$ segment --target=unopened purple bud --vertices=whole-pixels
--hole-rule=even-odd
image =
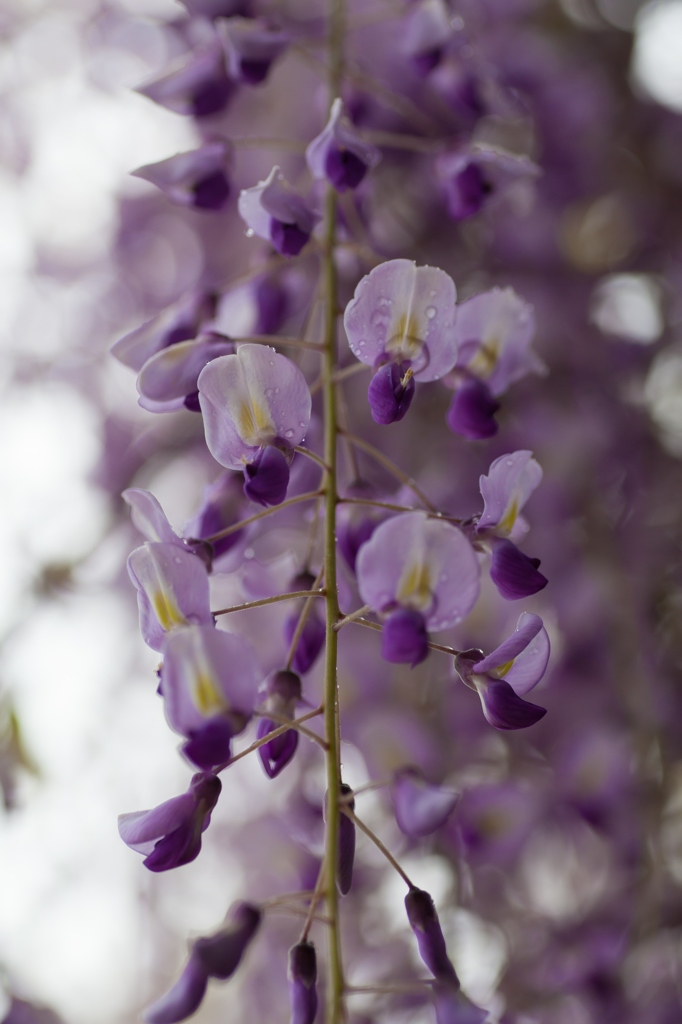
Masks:
[[[488,676],[485,682],[477,685],[478,690],[486,720],[494,727],[501,730],[516,730],[532,726],[546,715],[546,709],[524,700],[516,694],[509,683],[504,680],[495,680]]]
[[[385,425],[401,420],[406,414],[411,404],[415,391],[415,384],[414,379],[406,364],[388,363],[381,367],[372,378],[368,390],[368,398],[373,419],[378,424]]]
[[[416,768],[406,767],[395,772],[391,793],[398,826],[405,835],[421,837],[431,834],[444,824],[452,813],[459,799],[459,793],[428,784],[421,773]]]
[[[301,632],[292,661],[292,666],[296,672],[302,675],[310,670],[320,654],[325,641],[326,628],[314,609],[309,614]],[[298,625],[300,616],[299,612],[294,612],[285,619],[283,627],[284,638],[287,643],[291,644]]]
[[[177,1024],[192,1015],[199,1008],[206,991],[209,975],[203,964],[193,953],[179,980],[164,996],[145,1011],[142,1018],[149,1024]]]
[[[234,973],[248,945],[254,936],[261,922],[262,913],[259,907],[249,902],[241,901],[231,907],[224,926],[212,936],[199,938],[194,944],[192,956],[198,959],[210,977],[225,980]]]
[[[358,156],[347,148],[335,147],[329,150],[325,162],[325,172],[328,179],[338,192],[344,192],[348,189],[355,189],[363,179],[368,169],[368,165]]]
[[[258,752],[265,771],[269,778],[276,778],[292,759],[297,749],[299,737],[298,730],[290,729],[258,748]],[[281,723],[275,722],[263,717],[259,722],[257,730],[257,739],[262,739],[271,732],[280,727]]]
[[[233,723],[225,717],[218,716],[208,720],[201,728],[193,731],[191,736],[182,746],[183,753],[191,762],[201,769],[208,770],[229,760],[231,750],[230,746],[232,737],[245,725],[241,724],[239,728],[235,728]]]
[[[494,417],[501,404],[496,401],[487,385],[481,381],[471,378],[457,388],[453,395],[452,401],[446,417],[446,423],[453,432],[471,440],[486,439],[495,435],[499,429]]]
[[[293,672],[285,669],[275,672],[268,680],[266,686],[268,696],[274,696],[280,698],[284,703],[301,701],[302,693],[302,686],[300,676]]]
[[[289,480],[289,466],[283,453],[271,445],[260,450],[252,462],[246,464],[244,470],[244,493],[250,499],[266,507],[279,504],[285,499]]]
[[[390,614],[383,624],[381,646],[383,659],[393,663],[408,663],[413,667],[425,660],[428,655],[428,636],[424,617],[419,611],[403,608],[399,608]]]
[[[516,600],[531,596],[544,588],[549,581],[538,570],[541,560],[527,557],[511,540],[500,538],[492,538],[492,545],[490,576],[502,596],[509,600]]]
[[[317,1011],[318,1001],[316,988],[317,972],[315,946],[311,943],[303,940],[289,950],[289,988],[291,1008],[291,1024],[313,1024]]]
[[[448,957],[444,938],[432,897],[425,891],[418,889],[411,889],[405,899],[405,904],[409,922],[417,940],[421,958],[437,979],[457,987],[459,982],[453,966]]]
[[[467,164],[452,180],[449,184],[447,193],[448,199],[448,208],[452,217],[459,220],[465,219],[479,212],[487,197],[492,191],[492,185],[486,180],[481,169],[477,163],[472,161]]]
[[[337,879],[337,886],[341,895],[346,896],[352,887],[356,835],[356,829],[355,824],[351,818],[343,812],[341,807],[339,821]],[[354,812],[355,802],[352,796],[353,791],[349,785],[342,783],[340,789],[345,806]]]
[[[303,231],[296,223],[285,223],[272,217],[270,229],[270,236],[272,244],[276,251],[282,255],[289,256],[297,256],[310,239],[310,232]]]

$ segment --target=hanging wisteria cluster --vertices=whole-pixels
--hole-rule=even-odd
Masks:
[[[175,871],[197,859],[223,791],[239,785],[238,761],[257,761],[278,797],[231,839],[243,866],[243,890],[213,934],[192,937],[180,976],[142,1012],[147,1024],[174,1024],[207,1009],[209,988],[227,982],[234,1020],[320,1024],[677,1024],[680,1011],[680,871],[669,867],[679,809],[679,628],[679,493],[645,407],[664,377],[649,374],[649,354],[635,339],[620,295],[651,282],[656,272],[679,284],[679,245],[634,158],[609,192],[615,150],[637,147],[618,122],[617,50],[603,63],[577,49],[555,6],[526,0],[272,0],[182,0],[186,11],[170,26],[179,60],[137,91],[196,125],[198,146],[132,172],[162,192],[123,202],[117,259],[132,294],[141,245],[166,230],[173,301],[113,345],[114,359],[135,373],[144,426],[109,411],[99,479],[144,539],[127,558],[144,642],[161,657],[153,685],[188,772],[187,786],[152,809],[121,814],[119,834],[151,873]],[[208,481],[188,523],[177,531],[147,482],[159,465],[179,455]],[[498,958],[487,993],[470,981],[455,920],[480,934],[472,956]],[[182,282],[183,236],[171,224],[189,225],[202,250],[201,270]],[[352,788],[353,760],[366,768],[367,780]],[[680,137],[666,125],[659,133],[671,152]]]

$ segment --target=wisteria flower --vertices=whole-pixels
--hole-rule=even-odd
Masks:
[[[530,349],[535,332],[534,308],[510,288],[495,288],[470,298],[459,306],[455,334],[460,348],[455,372],[456,388],[446,420],[451,430],[472,440],[493,436],[498,428],[493,416],[499,408],[498,398],[510,385],[530,372],[544,373],[544,365]]]
[[[463,220],[479,212],[492,198],[506,190],[515,182],[523,178],[532,179],[540,173],[538,166],[524,156],[516,155],[491,146],[475,145],[460,152],[445,154],[438,158],[436,164],[437,173],[442,185],[449,214],[456,220]]]
[[[166,74],[140,87],[136,91],[176,113],[202,118],[219,113],[225,109],[235,90],[235,84],[226,73],[223,49],[219,41],[214,42],[201,48],[183,58]]]
[[[414,391],[414,381],[434,381],[452,370],[457,358],[456,321],[456,289],[453,281],[444,271],[433,267],[417,267],[413,261],[399,259],[380,264],[361,280],[344,314],[344,325],[351,350],[358,359],[375,370],[368,394],[373,417],[377,422],[385,424],[402,419],[409,407]]]
[[[382,633],[382,654],[388,661],[418,664],[428,655],[428,632],[449,628],[466,617],[476,602],[480,586],[478,562],[471,546],[462,532],[444,521],[430,518],[422,511],[397,515],[378,526],[371,538],[360,550],[357,560],[357,578],[361,599],[384,618]]]
[[[436,1024],[482,1024],[489,1019],[489,1013],[469,1001],[461,992],[448,985],[434,985],[434,1004]]]
[[[455,988],[459,988],[459,982],[454,968],[447,954],[445,941],[433,900],[429,893],[423,890],[412,888],[405,898],[405,904],[410,925],[416,937],[421,958],[437,980]]]
[[[463,682],[478,693],[486,720],[498,730],[512,730],[529,727],[541,719],[547,713],[544,709],[522,699],[544,676],[550,653],[550,642],[541,617],[524,611],[519,618],[515,632],[486,658],[481,651],[473,649],[462,653],[455,658],[455,668]]]
[[[356,841],[356,828],[355,823],[350,816],[341,810],[339,817],[338,840],[338,856],[336,877],[337,881],[337,887],[341,895],[347,895],[352,886]],[[355,802],[352,789],[348,784],[341,782],[340,793],[344,805],[352,813],[355,808]]]
[[[420,0],[413,7],[406,21],[403,45],[406,53],[410,56],[417,72],[425,76],[439,64],[445,47],[453,34],[452,17],[443,0]]]
[[[290,949],[288,974],[291,1011],[291,1024],[313,1024],[317,1011],[318,1001],[316,984],[317,978],[316,952],[313,944],[308,941],[303,940]]]
[[[338,98],[333,102],[328,123],[322,132],[308,146],[306,152],[306,162],[313,177],[317,180],[328,180],[339,193],[356,188],[364,178],[368,170],[376,165],[380,159],[380,152],[376,147],[362,140],[344,113],[342,100]]]
[[[196,1012],[204,998],[209,978],[226,980],[235,972],[248,946],[259,928],[262,918],[260,907],[242,900],[231,907],[223,927],[212,936],[200,937],[193,942],[188,962],[179,980],[168,993],[144,1012],[143,1019],[149,1024],[177,1024]]]
[[[459,793],[429,784],[418,769],[411,767],[396,770],[391,788],[391,795],[398,826],[404,834],[415,837],[421,837],[432,834],[446,822],[452,813],[460,797]]]
[[[122,338],[113,345],[111,353],[118,361],[138,372],[153,355],[166,348],[181,342],[195,338],[199,332],[202,324],[212,319],[215,313],[215,296],[196,289],[186,296]]]
[[[214,775],[201,772],[192,778],[188,792],[165,802],[152,810],[120,815],[118,824],[120,836],[126,844],[137,852],[145,854],[144,865],[150,870],[156,872],[164,871],[193,861],[200,852],[203,833],[209,825],[211,813],[217,802],[221,789],[221,781]]]
[[[178,343],[157,353],[146,362],[138,374],[137,387],[140,396],[139,404],[148,411],[160,413],[174,411],[180,408],[185,408],[196,412],[200,411],[198,396],[198,378],[204,367],[214,359],[234,352],[234,345],[219,335],[208,333],[195,339]]]
[[[146,643],[155,650],[160,651],[169,632],[191,624],[212,624],[213,618],[210,609],[208,576],[206,566],[202,560],[189,552],[181,550],[175,543],[146,543],[132,552],[128,560],[128,573],[138,592],[138,604],[141,630]]]
[[[310,391],[301,371],[293,362],[269,347],[245,343],[232,355],[226,355],[212,361],[202,371],[198,379],[199,399],[204,419],[207,445],[214,458],[226,468],[243,470],[246,478],[245,489],[247,496],[264,505],[279,504],[286,495],[289,477],[289,463],[294,449],[304,438],[309,424],[311,409]]]
[[[341,503],[337,511],[337,537],[339,550],[351,571],[355,573],[357,555],[362,545],[369,540],[380,522],[387,518],[387,512],[383,509],[349,503]],[[376,491],[368,481],[358,480],[345,489],[344,497],[372,499],[376,497]]]
[[[245,728],[253,713],[261,674],[254,652],[246,640],[237,635],[206,626],[197,625],[174,631],[167,639],[163,649],[164,663],[161,672],[161,691],[168,721],[174,731],[187,738],[181,749],[186,757],[200,769],[208,770],[229,760],[231,739]]]
[[[194,516],[185,526],[183,532],[187,542],[191,547],[193,540],[204,541],[239,521],[243,502],[243,478],[233,472],[225,472],[214,481],[204,487],[201,502]],[[210,543],[215,561],[234,548],[245,536],[244,530],[240,529]],[[224,562],[221,562],[221,569],[225,570]]]
[[[528,527],[519,513],[542,479],[542,470],[529,451],[521,450],[500,457],[491,464],[488,476],[480,476],[480,488],[485,503],[483,512],[476,526],[476,543],[479,548],[488,552],[491,558],[491,578],[505,599],[515,600],[530,596],[544,588],[548,581],[538,570],[541,560],[528,558],[509,537],[521,537]]]
[[[238,203],[239,213],[247,225],[249,234],[266,239],[281,255],[296,256],[308,242],[319,217],[300,194],[286,180],[276,165],[268,177],[256,186],[241,191]]]
[[[218,30],[224,42],[229,75],[235,80],[250,85],[260,84],[266,79],[272,64],[290,43],[291,39],[288,33],[271,27],[263,20],[235,17],[222,20],[218,23]]]
[[[315,604],[309,610],[297,643],[292,662],[292,668],[302,676],[310,670],[317,659],[324,645],[326,628]],[[283,629],[284,638],[287,644],[291,644],[296,633],[306,600],[302,599],[296,602],[299,607],[290,612],[284,620]],[[314,577],[308,572],[298,574],[291,582],[290,591],[310,590],[314,583]]]
[[[279,727],[282,723],[268,718],[267,713],[276,713],[278,717],[294,719],[296,705],[302,698],[301,678],[294,672],[286,670],[277,671],[268,679],[264,709],[265,713],[258,723],[257,738],[261,739]],[[293,758],[298,745],[299,735],[297,729],[289,729],[284,733],[258,748],[262,764],[268,777],[275,778]]]
[[[178,154],[159,162],[143,166],[130,173],[151,183],[160,189],[174,202],[182,206],[215,211],[223,208],[230,195],[230,184],[228,176],[228,167],[231,148],[227,142],[218,140],[208,142],[195,150]]]

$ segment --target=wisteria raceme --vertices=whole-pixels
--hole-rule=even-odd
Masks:
[[[412,1021],[426,1024],[671,1024],[679,1018],[680,846],[679,544],[680,361],[674,329],[680,318],[679,116],[633,93],[624,75],[633,30],[637,46],[652,8],[617,1],[421,0],[390,6],[355,0],[188,0],[141,30],[130,4],[94,1],[91,36],[115,8],[115,49],[149,69],[135,102],[172,120],[180,132],[164,154],[155,144],[135,157],[135,191],[121,194],[109,276],[93,331],[110,330],[120,378],[102,387],[84,354],[55,367],[55,377],[78,373],[106,418],[96,482],[112,500],[104,562],[110,567],[121,544],[129,547],[126,601],[136,594],[149,701],[177,737],[180,777],[143,798],[125,775],[133,808],[118,819],[124,864],[155,887],[144,911],[159,927],[141,929],[158,956],[137,955],[147,991],[169,991],[143,1013],[149,1024],[172,1024],[192,1016],[300,1024]],[[0,783],[11,804],[6,760],[20,762],[20,735],[0,705]],[[151,740],[131,779],[147,794],[161,774]],[[180,935],[198,933],[172,985]],[[46,593],[59,573],[40,576]]]

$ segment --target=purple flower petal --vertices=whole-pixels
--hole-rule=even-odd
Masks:
[[[451,15],[443,0],[422,0],[422,2],[415,4],[406,21],[403,49],[412,59],[419,73],[426,74],[438,64],[444,47],[454,32],[451,22]]]
[[[208,577],[205,565],[200,559],[173,544],[149,542],[132,552],[128,560],[128,573],[138,592],[138,602],[141,630],[146,643],[155,650],[161,650],[168,632],[191,623],[213,623],[213,618],[210,610]]]
[[[443,825],[451,815],[460,797],[459,793],[428,784],[419,771],[413,768],[403,768],[395,773],[391,792],[397,823],[402,832],[409,836],[422,837],[431,834]]]
[[[520,655],[537,635],[543,627],[542,620],[538,615],[523,612],[520,617],[515,632],[492,652],[476,665],[476,672],[486,672],[506,666]],[[501,677],[505,677],[507,673],[501,673]]]
[[[383,658],[392,663],[408,663],[413,668],[425,660],[429,653],[428,638],[424,616],[420,612],[407,608],[398,608],[390,614],[383,624],[381,642],[381,649]]]
[[[338,507],[337,516],[337,536],[339,548],[351,571],[355,573],[357,556],[361,546],[369,540],[379,524],[380,519],[385,517],[381,510],[352,504],[342,504]],[[350,497],[372,497],[374,493],[370,485],[366,485],[361,481],[353,486],[348,488],[345,494]]]
[[[221,929],[213,935],[197,939],[194,945],[192,954],[203,966],[210,977],[225,980],[233,974],[239,964],[244,953],[259,927],[262,919],[262,912],[257,905],[240,900],[230,908],[225,923]]]
[[[336,877],[337,881],[337,887],[341,895],[346,896],[352,887],[356,840],[356,827],[354,821],[341,811],[339,817],[338,844],[338,857]],[[349,785],[341,782],[341,796],[347,799],[353,792]],[[350,799],[347,805],[352,812],[356,806],[354,799]]]
[[[211,719],[224,718],[235,736],[249,721],[256,701],[258,684],[261,676],[255,655],[249,644],[242,637],[207,626],[190,626],[169,635],[164,648],[164,664],[162,670],[162,690],[167,718],[172,729],[190,739],[200,733]],[[206,741],[210,740],[210,734],[203,734]]]
[[[289,45],[291,38],[288,33],[269,27],[261,20],[235,17],[223,20],[218,23],[218,28],[224,42],[229,74],[236,80],[254,85],[259,84],[266,78],[272,63]]]
[[[467,663],[464,672],[470,680],[472,672],[491,675],[495,678],[503,678],[511,685],[516,694],[520,696],[530,691],[544,675],[550,654],[550,645],[549,638],[540,617],[524,611],[519,618],[515,632],[488,656],[480,660],[465,657],[472,652],[465,652],[456,659],[461,665],[464,659]]]
[[[319,218],[303,198],[284,178],[278,166],[274,166],[268,177],[257,185],[241,192],[238,203],[239,212],[250,232],[268,241],[283,255],[296,255],[307,241],[316,223]]]
[[[480,572],[478,562],[471,546],[460,530],[443,521],[430,518],[422,511],[398,514],[380,524],[368,542],[360,549],[356,565],[359,591],[363,601],[379,612],[389,612],[396,604],[423,613],[428,631],[445,629],[461,621],[469,614],[477,599],[480,586]]]
[[[417,267],[413,261],[398,258],[379,265],[361,280],[344,314],[344,324],[351,350],[362,363],[372,366],[385,357],[400,363],[407,362],[413,370],[416,381],[431,381],[441,378],[454,367],[457,356],[457,344],[454,326],[457,314],[455,284],[443,270],[432,267]]]
[[[489,1015],[487,1011],[476,1006],[464,997],[461,993],[448,986],[434,986],[434,1004],[436,1020],[436,1024],[482,1024],[488,1019]]]
[[[287,766],[294,756],[298,745],[299,737],[297,730],[289,729],[287,731],[260,747],[258,751],[264,769],[269,778],[275,778]],[[261,718],[258,724],[257,739],[262,739],[271,732],[280,727],[281,723],[272,721],[266,718]]]
[[[180,205],[215,210],[223,208],[230,194],[230,187],[227,173],[230,150],[229,143],[222,141],[211,141],[195,150],[178,154],[162,161],[141,167],[132,172],[133,176],[146,180],[162,190],[172,201]]]
[[[234,715],[229,718],[216,716],[210,719],[197,729],[192,731],[190,737],[182,746],[182,752],[191,762],[199,768],[207,771],[229,760],[231,752],[231,740],[236,731],[240,731],[241,722],[237,721],[235,726]]]
[[[289,968],[288,972],[291,1013],[291,1024],[313,1024],[317,1012],[318,1000],[316,986],[317,977],[316,954],[314,944],[303,940],[289,950]]]
[[[499,429],[494,417],[501,404],[495,400],[486,384],[473,378],[456,387],[446,418],[447,425],[453,432],[471,440],[487,439],[495,435]]]
[[[375,166],[380,160],[380,152],[376,147],[362,140],[344,114],[342,100],[338,97],[332,105],[329,122],[322,132],[308,146],[306,152],[306,162],[313,177],[317,180],[328,180],[340,192],[357,187],[367,170]]]
[[[208,447],[215,459],[226,468],[242,469],[245,462],[253,461],[259,449],[277,440],[293,448],[302,442],[308,428],[311,410],[310,392],[302,372],[292,361],[267,346],[252,344],[240,345],[235,354],[223,356],[210,362],[200,374],[198,384]]]
[[[324,645],[326,632],[326,628],[314,607],[309,613],[300,636],[292,663],[293,670],[302,675],[310,670],[317,659]],[[286,617],[283,626],[284,638],[287,644],[291,644],[300,618],[300,613],[294,612]]]
[[[444,154],[436,160],[436,171],[442,183],[449,214],[456,220],[464,219],[478,212],[494,194],[504,191],[516,181],[522,178],[534,179],[540,172],[540,168],[526,157],[517,155],[495,148],[478,144],[461,152]]]
[[[405,364],[390,363],[381,367],[372,378],[368,390],[368,399],[373,419],[379,424],[385,425],[399,421],[405,416],[411,404],[415,391],[415,384],[412,375],[406,376],[408,368]]]
[[[168,993],[146,1010],[143,1015],[143,1020],[149,1024],[177,1024],[193,1014],[200,1006],[206,991],[208,979],[208,973],[200,960],[192,954],[178,982],[172,987]]]
[[[151,810],[128,813],[119,816],[118,827],[120,836],[129,847],[139,853],[150,853],[157,840],[177,829],[195,813],[197,802],[191,791],[170,799]]]
[[[182,541],[172,529],[159,502],[151,492],[137,488],[129,488],[121,494],[123,498],[131,508],[131,518],[134,525],[148,540],[182,546]]]
[[[532,595],[540,591],[547,585],[548,581],[538,570],[540,559],[531,559],[522,552],[510,540],[493,537],[492,542],[492,549],[490,575],[502,596],[508,600],[518,600]]]
[[[226,74],[223,50],[218,40],[197,50],[181,60],[171,71],[139,88],[136,91],[165,107],[177,113],[201,118],[218,113],[226,107],[235,90],[235,85]]]
[[[442,931],[432,898],[426,891],[412,888],[404,900],[410,925],[416,937],[421,958],[437,979],[455,986],[459,984],[455,970],[448,956]]]
[[[194,291],[120,339],[114,345],[111,350],[112,355],[121,363],[139,372],[147,361],[156,353],[167,347],[197,337],[201,324],[213,318],[215,310],[215,301],[213,297],[199,291]]]
[[[544,676],[550,656],[550,641],[546,630],[543,626],[525,649],[515,659],[512,666],[504,673],[504,677],[518,695],[522,696],[531,690]],[[522,622],[530,613],[521,613],[517,629],[522,628]]]
[[[469,299],[460,305],[455,331],[461,354],[461,365],[466,366],[469,373],[486,382],[493,395],[499,396],[514,382],[527,374],[544,372],[544,365],[530,349],[535,332],[535,319],[532,305],[519,296],[512,288],[495,288]]]
[[[518,696],[506,681],[493,679],[489,676],[473,676],[486,719],[494,727],[501,730],[515,730],[530,727],[542,718],[547,710],[524,700]]]
[[[281,504],[287,496],[287,488],[289,484],[289,464],[283,454],[276,448],[262,448],[252,462],[247,462],[244,468],[244,493],[251,501],[255,501],[264,506]]]
[[[234,347],[231,343],[220,339],[215,335],[205,335],[195,340],[185,341],[157,353],[146,362],[138,375],[137,387],[141,396],[154,402],[166,402],[178,399],[185,400],[187,396],[196,393],[199,374],[208,363],[215,358],[233,353]]]
[[[532,451],[520,450],[495,459],[489,469],[488,476],[482,475],[479,481],[481,493],[485,503],[483,513],[477,525],[477,531],[494,530],[498,536],[507,537],[512,532],[518,515],[543,478],[542,469],[532,456]]]
[[[201,504],[195,515],[185,526],[183,534],[186,538],[205,539],[236,523],[242,517],[243,495],[243,479],[241,475],[233,472],[226,472],[204,488]],[[243,535],[243,530],[232,533],[212,544],[215,559],[219,557],[233,547]]]

